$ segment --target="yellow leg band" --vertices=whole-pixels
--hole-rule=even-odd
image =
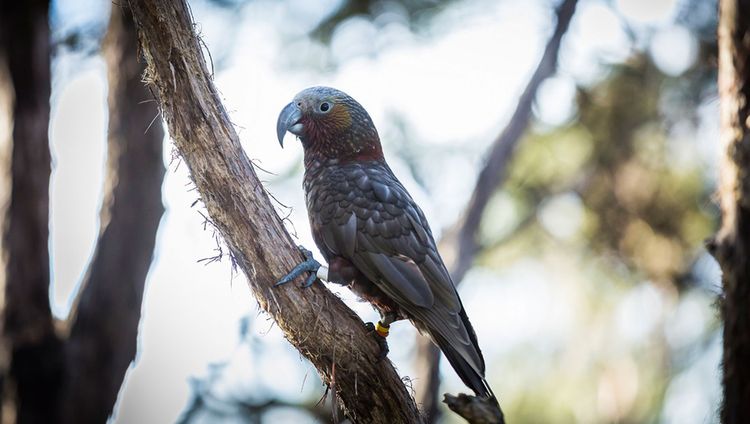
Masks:
[[[389,326],[383,324],[379,321],[378,321],[375,328],[377,333],[382,337],[387,337],[389,333]]]

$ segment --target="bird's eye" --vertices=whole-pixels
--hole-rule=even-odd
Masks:
[[[319,107],[320,111],[325,112],[329,111],[330,109],[330,104],[327,102],[322,102]]]

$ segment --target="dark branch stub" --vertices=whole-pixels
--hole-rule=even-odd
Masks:
[[[480,398],[462,393],[456,396],[445,394],[443,402],[452,410],[464,418],[471,424],[506,424],[502,412],[492,400],[488,399]]]

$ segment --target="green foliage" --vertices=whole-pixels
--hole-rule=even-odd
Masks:
[[[514,193],[514,197],[527,200],[526,209],[534,209],[532,203],[556,193],[571,191],[579,195],[587,214],[581,234],[595,254],[613,254],[645,277],[666,282],[678,281],[681,275],[688,273],[700,241],[710,235],[715,223],[714,215],[703,206],[710,203],[710,193],[704,180],[704,170],[698,165],[688,167],[676,165],[671,159],[667,144],[670,129],[663,123],[663,114],[659,107],[666,78],[645,55],[637,55],[626,63],[614,66],[608,78],[592,87],[579,87],[577,101],[579,116],[575,122],[565,127],[545,132],[533,132],[527,138],[513,161],[506,189]]]

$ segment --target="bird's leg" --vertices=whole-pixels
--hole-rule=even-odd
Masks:
[[[328,268],[323,266],[313,258],[313,253],[302,246],[298,246],[306,259],[295,267],[285,276],[274,285],[277,286],[282,285],[291,281],[306,272],[312,273],[307,278],[305,282],[302,286],[303,288],[310,287],[318,277],[327,281]]]
[[[378,362],[387,356],[389,349],[386,338],[389,334],[390,324],[397,320],[396,313],[388,312],[383,314],[380,320],[376,324],[370,323],[372,322],[365,323],[365,327],[374,334],[376,341],[380,347],[380,351],[378,355]]]

